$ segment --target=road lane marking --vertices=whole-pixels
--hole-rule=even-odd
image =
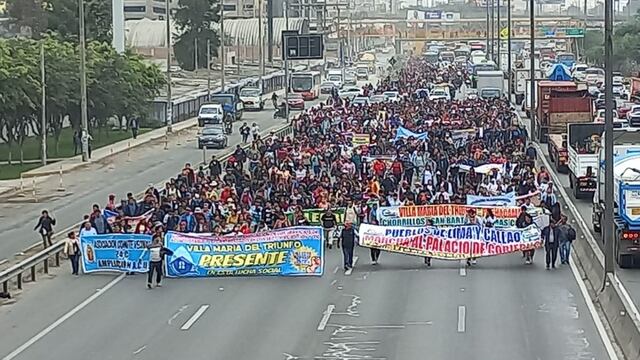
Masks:
[[[465,277],[467,273],[466,270],[466,264],[464,260],[461,260],[460,263],[459,274],[461,277]]]
[[[134,350],[133,355],[136,355],[140,353],[145,350],[147,346],[145,345],[143,346],[135,351]]]
[[[331,304],[330,303],[327,307],[327,308],[323,314],[323,316],[320,321],[317,328],[318,331],[324,331],[326,327],[330,317],[335,308],[335,305]]]
[[[195,323],[205,312],[210,306],[211,305],[205,304],[200,307],[194,314],[191,318],[190,317],[181,328],[182,331],[186,331],[190,329]]]
[[[338,264],[334,269],[333,273],[335,274],[339,271],[340,267]]]
[[[591,299],[584,281],[581,277],[573,259],[569,263],[572,272],[581,292],[599,334],[602,339],[610,360],[617,360],[619,359],[614,348],[612,343]]]
[[[184,305],[168,320],[168,325],[172,325],[173,320],[174,320],[185,310],[190,306],[188,305]]]
[[[101,289],[86,299],[47,327],[9,354],[2,359],[4,360],[11,360],[15,358],[35,343],[41,339],[74,315],[83,309],[125,278],[126,274],[123,273],[114,279]]]
[[[458,309],[458,322],[457,331],[460,333],[464,333],[466,329],[466,307],[464,306],[459,306]]]

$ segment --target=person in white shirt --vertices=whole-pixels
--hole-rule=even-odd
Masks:
[[[251,129],[251,133],[252,135],[253,141],[257,140],[257,136],[258,137],[260,133],[260,129],[257,123],[254,122],[252,125]]]
[[[80,230],[80,238],[82,238],[84,236],[88,236],[97,235],[97,233],[96,229],[92,227],[91,222],[87,221],[84,223],[84,227]]]

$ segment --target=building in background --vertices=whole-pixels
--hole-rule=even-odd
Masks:
[[[164,19],[166,12],[166,1],[170,1],[169,5],[171,9],[175,9],[177,6],[178,0],[124,0],[124,12],[126,20],[141,19],[145,18],[154,20],[158,19],[159,20]]]

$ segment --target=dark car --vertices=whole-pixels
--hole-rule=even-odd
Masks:
[[[210,127],[205,127],[202,132],[202,133],[198,138],[198,148],[201,149],[206,148],[213,148],[222,149],[228,146],[228,138],[224,131],[223,127],[215,126]]]

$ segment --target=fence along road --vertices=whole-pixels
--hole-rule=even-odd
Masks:
[[[426,269],[421,258],[384,253],[377,268],[368,264],[368,249],[356,248],[356,270],[348,277],[341,270],[341,253],[337,250],[328,251],[325,274],[322,278],[234,278],[169,280],[162,289],[146,290],[143,276],[85,276],[74,278],[66,275],[41,283],[4,313],[0,322],[0,355],[8,359],[47,358],[55,348],[57,358],[84,360],[88,358],[103,359],[207,358],[232,359],[353,359],[357,358],[411,360],[429,355],[429,359],[608,359],[608,340],[601,338],[577,283],[570,270],[544,271],[540,253],[533,267],[525,267],[519,254],[481,259],[478,267],[462,272],[460,263],[436,261],[431,269]]]

